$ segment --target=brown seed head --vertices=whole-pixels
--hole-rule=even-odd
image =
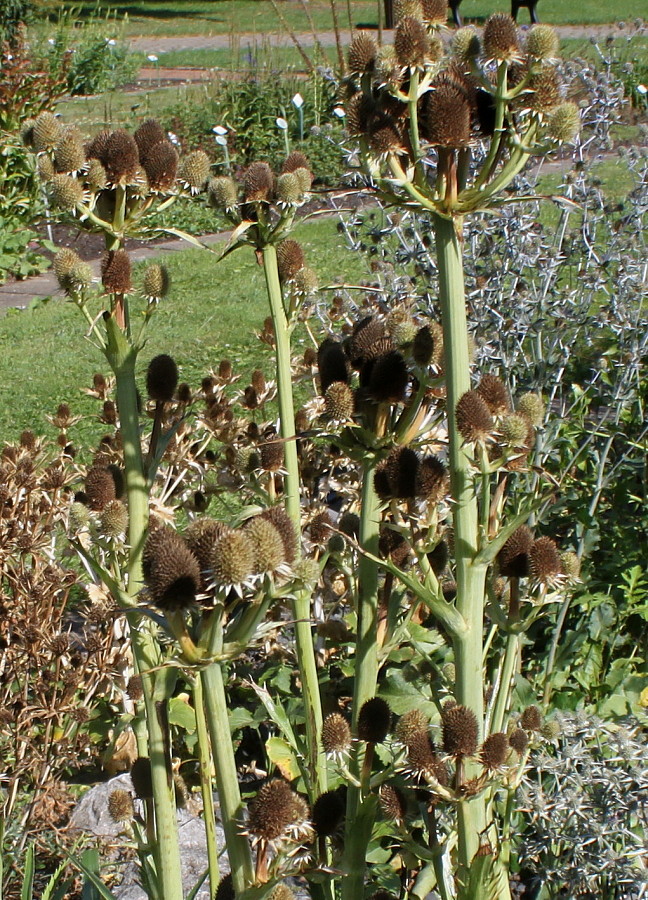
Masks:
[[[392,348],[391,342],[385,346],[384,341],[387,336],[383,322],[373,316],[369,316],[355,324],[352,333],[345,344],[345,351],[353,367],[359,370],[368,361],[376,358],[383,353]]]
[[[364,73],[373,71],[377,53],[377,45],[373,37],[365,31],[359,31],[353,37],[348,52],[348,66],[350,74],[360,75]]]
[[[456,30],[453,36],[452,43],[452,51],[453,55],[458,62],[462,64],[469,64],[480,56],[481,52],[481,44],[477,33],[473,26],[466,26]]]
[[[397,58],[400,65],[406,67],[423,67],[429,50],[429,40],[426,28],[421,19],[409,16],[402,19],[398,24],[395,32],[394,45]]]
[[[421,134],[433,146],[452,148],[459,148],[467,146],[471,139],[472,108],[468,92],[458,80],[443,73],[433,82],[432,89],[424,95],[423,112],[421,119]]]
[[[400,825],[404,823],[407,813],[407,802],[404,794],[395,786],[391,784],[383,784],[379,790],[379,803],[384,816]]]
[[[153,791],[151,767],[150,759],[147,757],[138,757],[134,762],[130,770],[131,779],[136,796],[140,799],[153,799]]]
[[[332,520],[327,510],[318,514],[311,520],[309,530],[311,543],[318,545],[325,545],[331,534]]]
[[[551,60],[559,57],[559,39],[557,33],[552,26],[544,24],[535,24],[528,32],[525,44],[525,48],[529,57],[536,60]]]
[[[179,182],[193,193],[196,193],[204,188],[209,177],[211,164],[209,158],[205,152],[201,150],[197,150],[189,153],[182,158],[178,167],[178,173],[177,175]]]
[[[541,731],[543,723],[543,717],[537,706],[531,705],[524,710],[520,718],[520,726],[527,731],[537,732]]]
[[[150,189],[154,191],[168,191],[174,184],[178,168],[178,154],[175,148],[166,138],[151,146],[142,162],[142,166],[146,175]]]
[[[267,163],[261,162],[255,162],[250,165],[245,173],[243,185],[245,202],[264,201],[269,201],[272,197],[274,186],[274,177],[271,168]]]
[[[124,294],[128,293],[132,290],[131,271],[131,264],[129,255],[126,250],[120,249],[115,251],[107,251],[102,260],[101,267],[102,283],[107,293]]]
[[[215,897],[215,900],[236,900],[231,872],[223,878],[219,882]]]
[[[296,900],[294,893],[286,883],[280,883],[274,886],[274,887],[268,896],[268,900]]]
[[[52,264],[53,271],[61,287],[68,290],[70,286],[69,277],[74,268],[81,260],[75,251],[69,248],[63,248],[57,251]]]
[[[486,374],[481,379],[477,388],[477,391],[485,401],[490,411],[494,416],[510,410],[510,400],[507,388],[499,377],[491,374]]]
[[[277,247],[277,258],[280,280],[284,282],[292,280],[300,269],[304,268],[305,260],[303,250],[300,244],[296,240],[288,239],[281,242]]]
[[[312,811],[312,822],[316,832],[320,836],[328,836],[333,835],[345,817],[345,806],[343,798],[340,791],[336,790],[330,790],[320,795],[314,803]]]
[[[110,133],[105,140],[102,153],[98,158],[105,168],[108,180],[113,184],[126,183],[134,176],[140,163],[137,145],[133,137],[123,129],[119,129]]]
[[[215,584],[224,586],[239,585],[246,581],[254,574],[255,566],[255,557],[254,546],[249,537],[243,530],[236,532],[227,532],[214,544],[211,562]]]
[[[313,294],[318,288],[318,280],[317,275],[311,268],[304,266],[295,274],[293,281],[293,289],[296,294],[304,296]]]
[[[463,438],[467,442],[485,441],[490,435],[494,428],[494,423],[488,407],[482,396],[476,390],[469,390],[462,395],[457,404],[456,412],[457,426]]]
[[[84,166],[86,161],[85,152],[80,131],[77,126],[68,126],[63,129],[61,137],[56,146],[54,153],[54,162],[57,172],[64,173],[70,173],[78,171]]]
[[[447,566],[449,558],[449,550],[447,540],[440,540],[431,552],[427,554],[428,560],[435,575],[439,577],[443,574]]]
[[[524,754],[528,745],[529,740],[526,731],[520,728],[514,730],[509,737],[509,745],[520,755]]]
[[[290,825],[295,824],[294,817],[295,808],[294,799],[294,793],[287,782],[281,779],[273,779],[263,785],[249,807],[248,831],[255,837],[267,841],[275,841],[283,836]]]
[[[430,325],[426,325],[421,327],[416,333],[413,344],[412,353],[415,361],[418,365],[425,366],[432,364],[438,365],[443,351],[442,333],[439,333],[435,327],[437,323]]]
[[[173,398],[178,382],[178,368],[172,357],[167,354],[160,354],[151,360],[147,369],[146,384],[148,396],[152,400],[163,402],[170,402]]]
[[[448,785],[448,773],[440,757],[437,753],[433,742],[427,730],[413,734],[407,744],[407,758],[409,766],[417,778],[434,779],[442,785]]]
[[[63,211],[73,211],[77,205],[83,201],[83,185],[75,178],[66,174],[55,174],[49,183],[51,194],[52,202],[55,206]]]
[[[346,105],[346,124],[350,135],[355,136],[366,134],[376,113],[376,106],[374,100],[363,93],[362,91],[350,98]]]
[[[519,57],[519,46],[515,21],[508,15],[494,12],[487,20],[484,27],[483,36],[484,53],[488,59],[512,61]]]
[[[378,357],[372,365],[369,380],[367,386],[367,393],[373,400],[383,403],[400,403],[404,398],[409,378],[407,366],[403,355],[399,352],[394,350]]]
[[[345,753],[351,748],[351,732],[349,724],[342,714],[338,713],[330,713],[323,721],[321,738],[322,742],[322,746],[326,754],[340,754]]]
[[[394,0],[394,16],[396,23],[400,22],[403,18],[411,17],[419,19],[423,19],[423,11],[422,0]]]
[[[447,0],[422,0],[422,11],[424,20],[430,25],[446,25],[448,14],[448,7]]]
[[[283,163],[281,169],[281,173],[291,173],[301,169],[310,170],[310,163],[305,154],[300,151],[292,151],[287,157]]]
[[[562,573],[560,553],[555,542],[550,537],[541,537],[534,541],[529,551],[530,569],[531,574],[535,580],[542,583],[553,584]]]
[[[118,789],[111,792],[108,799],[108,812],[113,822],[118,823],[133,820],[135,812],[132,795],[128,790]]]
[[[188,527],[184,535],[187,545],[198,561],[202,572],[210,568],[214,546],[223,535],[230,532],[230,528],[223,523],[207,517],[202,517],[194,520]]]
[[[533,543],[533,536],[530,530],[526,525],[522,525],[508,538],[498,556],[500,574],[506,577],[513,577],[520,578],[527,577],[529,573],[529,552]]]
[[[340,343],[330,338],[326,338],[322,343],[318,349],[318,365],[321,389],[322,395],[325,396],[329,386],[335,382],[347,382],[348,378],[347,363],[344,351]]]
[[[143,699],[144,694],[143,691],[142,677],[140,674],[131,676],[127,683],[126,692],[132,701],[137,702]]]
[[[444,705],[442,716],[443,750],[449,755],[457,757],[474,755],[477,749],[479,728],[476,717],[472,710],[462,705],[449,707]]]
[[[254,560],[254,574],[261,574],[272,573],[286,561],[284,544],[280,534],[271,521],[258,516],[250,520],[246,525],[244,531],[253,548]]]
[[[435,455],[425,456],[420,462],[417,471],[417,482],[416,495],[432,504],[441,501],[449,489],[449,476],[445,464]]]
[[[507,735],[501,732],[497,732],[490,735],[484,742],[479,753],[479,757],[482,764],[486,769],[493,770],[498,768],[504,764],[507,758],[509,750],[509,744]]]
[[[111,132],[107,130],[104,130],[97,133],[91,141],[86,146],[86,156],[88,160],[95,159],[101,161],[105,153],[106,148]]]
[[[358,738],[368,743],[383,743],[389,731],[391,720],[391,710],[387,702],[378,696],[366,701],[361,708],[358,717]]]
[[[101,511],[107,504],[116,499],[116,489],[115,480],[113,474],[109,468],[100,466],[94,466],[87,472],[85,483],[85,491],[89,508],[95,511]]]
[[[157,120],[150,118],[142,123],[132,135],[138,148],[140,162],[144,163],[148,155],[157,144],[167,142],[169,144],[168,135]]]
[[[396,447],[390,453],[386,461],[386,469],[391,497],[402,500],[414,499],[416,497],[419,465],[419,458],[415,451],[408,447]]]
[[[201,584],[199,562],[178,534],[166,525],[148,532],[143,551],[143,568],[145,581],[151,593],[154,603],[163,610],[178,610],[185,609],[194,603]]]
[[[405,567],[411,555],[411,547],[404,537],[399,533],[388,527],[383,527],[380,532],[379,543],[378,547],[380,556],[385,559],[388,558],[397,566],[401,569]]]
[[[32,135],[32,140],[33,146],[36,152],[40,152],[54,149],[61,137],[63,127],[59,120],[51,113],[47,112],[41,112],[33,124]]]
[[[523,93],[521,101],[524,105],[539,113],[547,113],[556,108],[562,102],[561,83],[558,73],[553,65],[546,63],[539,70],[532,72],[527,88],[533,93]]]
[[[325,395],[325,411],[327,416],[332,419],[340,421],[344,421],[352,418],[354,411],[354,394],[351,388],[344,382],[333,382],[327,389]]]
[[[280,534],[284,544],[285,561],[290,564],[295,560],[298,547],[298,540],[294,525],[291,519],[282,506],[274,506],[264,511],[260,516],[271,522]]]

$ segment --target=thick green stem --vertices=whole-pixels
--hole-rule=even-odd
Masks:
[[[237,896],[254,883],[254,868],[247,838],[241,833],[242,819],[242,804],[227,709],[227,701],[221,664],[213,662],[200,673],[214,764],[221,816],[234,888]],[[215,625],[216,642],[209,649],[215,653],[222,651],[222,626],[219,620]]]
[[[481,733],[483,727],[483,617],[486,567],[473,562],[478,550],[479,530],[479,516],[473,446],[465,443],[457,428],[456,408],[459,398],[470,389],[470,366],[462,257],[462,219],[451,220],[438,216],[434,219],[439,277],[439,292],[443,322],[449,444],[448,452],[453,508],[457,594],[456,606],[466,622],[466,631],[453,636],[456,675],[455,692],[457,701],[475,712]],[[480,843],[480,835],[486,825],[485,801],[482,796],[460,801],[458,805],[460,873],[463,881]],[[466,761],[465,777],[469,778],[478,772],[478,767]]]
[[[359,712],[364,703],[375,696],[379,668],[377,640],[378,612],[378,566],[373,560],[363,555],[360,560],[358,570],[357,629],[352,726],[353,733],[357,735],[357,724]],[[363,896],[367,846],[370,839],[373,824],[372,807],[368,805],[364,814],[359,815],[363,799],[360,788],[350,783],[348,787],[345,844],[345,876],[342,882],[342,900],[354,900]],[[373,486],[374,465],[372,461],[365,464],[363,474],[359,541],[362,547],[375,557],[378,552],[379,526],[380,519],[379,502]],[[352,756],[350,769],[353,777],[359,781],[361,768],[358,748]]]
[[[196,678],[193,687],[193,693],[196,718],[196,726],[198,757],[202,798],[203,802],[203,817],[205,826],[211,900],[214,900],[220,878],[218,856],[218,848],[216,836],[215,816],[212,787],[212,763],[211,751],[205,715],[203,692],[203,683],[200,678]]]
[[[290,328],[285,311],[278,270],[276,247],[272,244],[267,244],[262,249],[264,272],[275,332],[276,366],[281,438],[284,442],[285,488],[285,505],[299,539],[301,531],[300,475],[296,444],[291,361]],[[296,594],[293,600],[297,654],[304,701],[309,770],[311,777],[310,791],[312,801],[326,790],[327,779],[326,760],[320,740],[323,719],[311,620],[311,594],[302,590]]]

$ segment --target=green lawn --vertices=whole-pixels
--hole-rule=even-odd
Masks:
[[[256,339],[253,332],[261,330],[268,312],[262,270],[256,263],[252,250],[245,247],[218,263],[215,255],[199,249],[173,253],[164,258],[171,274],[172,288],[169,298],[162,302],[140,363],[143,371],[151,358],[162,351],[172,354],[180,367],[180,378],[197,388],[202,377],[224,357],[230,358],[244,377],[263,364],[270,376],[270,349]],[[45,418],[62,401],[69,402],[74,413],[85,416],[70,435],[78,446],[90,447],[106,430],[95,418],[100,405],[81,391],[91,386],[94,371],[108,371],[100,352],[84,339],[84,321],[76,308],[60,299],[30,310],[9,313],[0,319],[0,440],[14,440],[25,427],[53,437],[55,432]],[[337,278],[357,280],[368,276],[364,258],[348,251],[332,218],[301,226],[295,236],[303,243],[308,263],[318,272],[322,286]]]

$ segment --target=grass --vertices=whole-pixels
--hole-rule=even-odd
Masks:
[[[248,45],[244,44],[237,49],[188,49],[164,52],[158,55],[158,61],[155,65],[161,68],[168,67],[216,68],[237,71],[247,71],[253,62],[269,69],[283,69],[296,66],[299,70],[304,70],[306,66],[299,52],[294,46],[286,47],[273,47],[270,52],[253,42]],[[325,56],[323,62],[335,64],[335,47],[324,48]],[[151,67],[151,63],[143,53],[136,53],[141,66]],[[314,58],[313,48],[306,48],[307,55],[317,64],[320,59]]]
[[[263,365],[270,376],[270,349],[253,338],[268,314],[262,270],[256,263],[252,250],[244,247],[220,262],[208,251],[190,250],[168,254],[165,258],[173,285],[169,299],[162,302],[140,361],[143,376],[148,361],[158,353],[172,353],[179,366],[181,379],[198,388],[201,378],[224,357],[230,358],[245,380],[255,368]],[[44,418],[54,413],[59,402],[69,402],[74,414],[84,417],[69,434],[74,444],[82,448],[92,447],[106,430],[96,419],[101,404],[81,392],[92,385],[93,372],[109,373],[100,352],[84,339],[84,321],[76,308],[60,299],[29,310],[12,312],[0,319],[0,440],[12,441],[27,427],[53,438],[55,431]],[[319,273],[321,283],[341,278],[357,281],[368,276],[364,258],[348,251],[331,218],[301,226],[295,234],[304,247],[308,263]]]
[[[120,17],[127,16],[126,35],[172,36],[193,34],[214,35],[248,32],[263,34],[281,30],[281,25],[269,0],[159,0],[124,0],[117,4],[84,0],[80,3],[68,2],[65,7],[82,17],[88,18],[97,13],[111,12]],[[604,24],[623,20],[628,22],[646,15],[645,0],[618,0],[614,5],[604,0],[587,0],[581,3],[567,4],[560,0],[541,0],[538,10],[541,21],[556,24]],[[506,0],[462,0],[461,12],[466,21],[481,21],[494,12],[510,12],[510,3]],[[378,18],[378,0],[350,0],[352,24],[376,25]],[[307,7],[317,30],[329,30],[333,27],[330,3],[325,0],[309,0]],[[279,0],[282,9],[295,31],[310,31],[309,20],[301,3]],[[337,0],[338,15],[342,27],[348,27],[347,2]],[[523,10],[519,16],[520,24],[527,23],[527,13]]]

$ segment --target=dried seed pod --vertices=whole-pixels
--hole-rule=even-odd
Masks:
[[[449,558],[449,551],[448,544],[445,540],[441,540],[427,555],[428,560],[435,575],[439,577],[444,573],[447,567]]]
[[[465,26],[456,30],[453,36],[452,43],[452,52],[455,58],[462,64],[469,64],[481,55],[481,45],[478,34],[473,26]]]
[[[107,293],[124,294],[129,293],[132,289],[130,256],[127,251],[120,249],[113,251],[107,251],[102,260],[101,267],[102,283]]]
[[[167,354],[160,354],[152,359],[148,366],[146,380],[147,393],[151,400],[162,402],[171,402],[178,383],[178,368],[173,358]]]
[[[155,263],[151,263],[145,268],[143,283],[143,292],[145,297],[150,300],[158,300],[163,298],[168,294],[170,283],[169,275],[166,266]]]
[[[178,172],[177,177],[181,184],[193,193],[201,191],[205,186],[209,177],[211,164],[209,158],[205,152],[201,150],[197,150],[189,153],[182,158],[178,167]]]
[[[261,464],[261,468],[269,472],[276,472],[284,465],[284,447],[281,440],[275,438],[264,442],[259,445],[259,449]]]
[[[484,54],[487,58],[502,61],[513,61],[519,58],[520,53],[516,25],[512,18],[508,15],[500,13],[495,13],[487,18],[484,28],[483,35]]]
[[[392,351],[377,358],[372,366],[367,388],[368,395],[377,402],[392,403],[400,403],[404,398],[409,379],[408,369],[403,355],[397,351]]]
[[[40,155],[37,160],[37,169],[40,180],[45,183],[49,183],[56,173],[51,158],[47,155]]]
[[[254,546],[249,537],[243,530],[238,532],[226,532],[213,546],[211,563],[214,579],[217,585],[230,586],[244,583],[254,574],[255,566]]]
[[[559,55],[559,38],[556,31],[552,26],[544,24],[535,24],[529,31],[526,38],[525,47],[527,53],[530,58],[541,61],[556,59]]]
[[[102,130],[96,134],[92,140],[86,145],[86,156],[88,160],[94,159],[101,161],[105,153],[107,143],[110,136],[111,132],[107,130]]]
[[[327,389],[325,395],[325,409],[326,415],[335,420],[344,421],[352,418],[354,411],[354,394],[351,388],[344,382],[333,382]]]
[[[448,775],[445,765],[437,752],[434,744],[427,730],[413,734],[407,744],[407,756],[408,766],[412,771],[417,779],[424,779],[435,780],[444,786],[448,784]]]
[[[490,735],[484,742],[479,753],[479,757],[482,764],[486,769],[493,770],[497,769],[504,764],[508,756],[509,750],[509,743],[507,735],[501,732],[497,732]]]
[[[394,564],[400,568],[405,568],[411,555],[411,546],[401,534],[388,527],[383,527],[380,532],[378,548],[380,556],[384,559],[389,558]]]
[[[531,705],[525,709],[520,718],[520,726],[527,731],[540,732],[543,724],[543,717],[538,707],[534,705]]]
[[[85,492],[87,499],[87,504],[91,510],[97,511],[101,511],[107,504],[116,499],[117,494],[114,476],[112,472],[109,468],[100,466],[94,466],[88,470],[85,481]]]
[[[359,712],[357,729],[359,739],[368,743],[382,743],[389,732],[391,720],[391,710],[387,702],[378,696],[365,701]]]
[[[433,365],[440,368],[442,364],[443,352],[443,333],[440,326],[437,322],[433,322],[428,325],[422,326],[415,335],[412,350],[414,360],[417,364],[422,366]]]
[[[390,453],[386,461],[386,469],[390,492],[391,496],[397,499],[404,500],[414,499],[416,496],[419,464],[419,458],[415,451],[407,447],[396,447]]]
[[[400,825],[404,823],[407,815],[407,802],[405,796],[400,789],[391,784],[383,784],[379,790],[379,803],[384,816]]]
[[[280,534],[284,544],[285,560],[290,565],[296,558],[298,546],[298,537],[291,519],[282,506],[274,506],[264,511],[260,516],[271,522]]]
[[[125,504],[118,500],[108,502],[101,512],[100,519],[100,529],[101,533],[108,537],[118,537],[122,535],[126,532],[128,525],[128,512]]]
[[[422,10],[423,18],[429,25],[436,26],[446,24],[448,16],[448,5],[447,0],[422,0]]]
[[[398,24],[395,31],[394,44],[395,52],[400,65],[406,67],[423,67],[429,50],[429,40],[426,28],[421,20],[412,16],[406,16]]]
[[[218,176],[209,179],[207,187],[208,198],[211,205],[217,209],[223,209],[227,211],[235,209],[238,203],[238,189],[236,184],[233,179],[227,176]]]
[[[144,163],[151,150],[157,145],[165,142],[169,144],[168,135],[157,120],[150,118],[142,123],[133,134],[134,140],[138,148],[140,162]]]
[[[134,818],[135,812],[132,795],[129,791],[122,789],[116,789],[111,792],[108,798],[108,813],[113,822],[118,823],[130,821]]]
[[[459,148],[466,147],[471,139],[472,106],[468,92],[465,87],[455,78],[443,73],[432,84],[432,89],[424,95],[421,129],[422,136],[433,146],[449,148]]]
[[[245,174],[243,184],[245,202],[265,201],[269,201],[272,197],[274,185],[274,177],[271,168],[267,163],[261,162],[254,162],[248,168]]]
[[[351,538],[357,540],[359,536],[360,522],[359,516],[354,512],[347,510],[340,517],[338,523],[338,527],[341,532]]]
[[[384,324],[377,317],[369,316],[355,324],[352,333],[346,342],[344,349],[353,367],[358,370],[369,360],[374,359],[392,347],[384,348],[383,342],[386,336]]]
[[[130,677],[127,683],[126,692],[130,699],[134,702],[138,702],[143,699],[144,693],[143,689],[142,676],[138,674]]]
[[[311,268],[304,266],[296,273],[293,279],[293,289],[297,295],[309,295],[314,293],[318,288],[318,279],[316,273]]]
[[[328,511],[323,511],[315,516],[310,523],[309,530],[311,543],[322,546],[327,542],[331,534],[332,522],[331,517]]]
[[[394,47],[391,45],[383,45],[378,48],[375,64],[376,73],[378,77],[383,83],[395,85],[400,81],[400,68]]]
[[[529,551],[530,569],[531,574],[535,580],[541,583],[553,584],[562,573],[560,554],[556,544],[550,537],[541,537],[534,541]]]
[[[325,717],[322,727],[321,739],[324,752],[328,755],[338,755],[346,753],[351,748],[351,732],[349,724],[342,714],[338,713],[331,713]]]
[[[114,184],[125,183],[133,177],[140,163],[138,149],[134,139],[125,129],[119,129],[110,133],[106,138],[105,143],[101,149],[101,155],[97,157],[104,166],[109,181]]]
[[[304,193],[299,179],[293,172],[280,174],[277,179],[276,190],[277,200],[282,204],[297,206],[304,200]]]
[[[326,338],[318,348],[318,364],[321,392],[325,396],[329,386],[335,382],[348,382],[348,375],[346,358],[341,344],[330,338]]]
[[[60,286],[64,289],[68,289],[69,285],[69,277],[75,266],[81,261],[77,253],[73,250],[69,248],[60,248],[53,258],[52,268]]]
[[[281,169],[281,173],[289,173],[294,172],[299,169],[305,169],[310,171],[310,163],[305,154],[300,151],[292,151],[287,157],[283,163]]]
[[[151,146],[142,162],[142,167],[146,175],[149,188],[154,191],[167,191],[174,185],[178,168],[178,154],[175,148],[166,138]]]
[[[449,474],[445,465],[436,455],[430,455],[422,459],[419,463],[417,473],[416,495],[432,504],[436,503],[443,499],[449,488]]]
[[[579,578],[581,569],[581,561],[578,555],[572,551],[564,551],[560,553],[561,569],[567,580],[573,581]]]
[[[512,535],[508,538],[497,557],[499,566],[500,574],[506,577],[513,577],[520,578],[527,577],[529,573],[529,552],[533,543],[533,536],[530,530],[526,525],[522,525],[514,531]]]
[[[376,113],[376,105],[374,100],[363,92],[359,92],[349,99],[346,105],[346,124],[350,135],[355,136],[366,134],[370,127],[371,122]]]
[[[83,185],[75,178],[66,174],[56,174],[52,178],[49,185],[51,192],[51,197],[53,205],[63,211],[73,211],[77,205],[83,201]]]
[[[289,827],[295,823],[294,816],[295,810],[294,793],[287,782],[281,779],[273,779],[263,784],[250,806],[247,826],[249,832],[253,837],[267,841],[275,841],[283,836]]]
[[[374,489],[378,497],[383,501],[387,501],[392,497],[387,468],[387,461],[385,460],[379,463],[374,472]]]
[[[320,836],[329,836],[333,835],[343,821],[345,814],[345,805],[343,797],[339,790],[330,790],[320,795],[314,803],[312,811],[312,822],[316,832]]]
[[[371,35],[363,30],[354,35],[350,44],[348,52],[348,64],[349,72],[353,75],[360,75],[373,70],[377,53],[377,44]]]
[[[230,872],[220,880],[215,896],[215,900],[236,900],[232,876]]]
[[[486,374],[481,379],[477,387],[477,391],[485,401],[490,411],[494,415],[498,415],[511,409],[508,391],[503,381],[497,376],[490,374]]]
[[[409,17],[423,19],[423,11],[422,0],[394,0],[394,18],[397,23],[403,19]]]
[[[34,122],[32,130],[32,141],[35,152],[40,152],[53,150],[60,139],[63,129],[62,125],[58,119],[51,113],[47,112],[41,112]]]
[[[144,800],[153,798],[153,791],[151,767],[150,759],[147,757],[138,757],[132,765],[130,773],[131,779],[136,796],[140,799]]]
[[[469,390],[462,395],[457,404],[456,412],[457,428],[466,442],[485,441],[491,434],[494,428],[494,422],[488,407],[482,396],[474,390]]]
[[[530,425],[527,419],[519,414],[513,413],[504,417],[501,422],[499,428],[500,433],[499,440],[503,447],[513,450],[530,450],[529,435]]]
[[[274,887],[268,896],[268,900],[296,900],[294,893],[286,883],[280,883],[274,886]]]
[[[211,566],[212,555],[214,546],[223,535],[232,531],[229,527],[223,523],[207,517],[202,517],[194,520],[188,527],[184,535],[187,545],[198,561],[202,572]]]
[[[523,755],[528,745],[529,741],[527,733],[523,729],[519,728],[514,730],[509,737],[509,744],[519,755]]]
[[[144,579],[151,593],[153,601],[160,609],[172,611],[185,609],[194,603],[201,584],[200,568],[197,560],[180,536],[170,528],[164,526],[150,531],[145,541],[143,553],[143,563]]]
[[[473,711],[462,705],[457,705],[449,707],[447,705],[443,707],[442,718],[443,750],[449,755],[457,757],[474,755],[477,749],[479,730],[477,719]]]
[[[267,519],[255,517],[246,524],[244,531],[253,548],[254,568],[254,574],[269,574],[275,572],[286,560],[284,543],[276,527]]]
[[[571,102],[562,104],[553,110],[549,117],[547,123],[547,133],[550,138],[558,143],[569,142],[573,141],[577,136],[581,128],[580,113],[578,106]]]
[[[69,126],[64,128],[61,136],[54,150],[54,162],[57,172],[62,173],[70,173],[75,172],[83,168],[86,161],[85,152],[80,131],[77,126]]]
[[[98,159],[89,159],[86,175],[86,183],[89,190],[94,193],[105,189],[107,185],[107,175],[105,169]]]
[[[537,427],[541,425],[544,419],[545,409],[544,402],[541,395],[533,393],[525,393],[517,400],[517,411],[528,419],[531,424]]]
[[[422,733],[427,735],[430,725],[430,721],[426,715],[419,709],[411,709],[410,711],[403,714],[398,721],[394,733],[394,737],[407,747],[413,739]]]
[[[524,93],[521,98],[520,103],[538,113],[545,114],[556,108],[562,102],[561,83],[558,73],[552,64],[544,64],[540,69],[533,71],[529,79],[528,88],[529,93]]]
[[[280,279],[283,283],[292,280],[295,276],[305,265],[305,260],[303,250],[300,244],[296,240],[288,239],[281,242],[277,247],[277,260]]]

